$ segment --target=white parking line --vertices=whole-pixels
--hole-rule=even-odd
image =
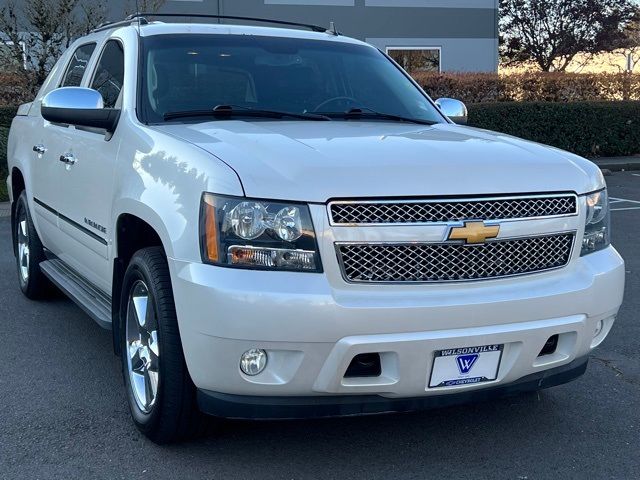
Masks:
[[[633,200],[627,199],[622,198],[610,197],[610,203],[613,207],[614,205],[619,208],[611,208],[611,211],[621,211],[640,210],[640,201]]]
[[[640,206],[640,201],[625,199],[620,198],[610,197],[610,200],[614,201],[611,203],[628,202],[626,203],[639,204]]]
[[[640,210],[640,206],[636,207],[629,207],[623,208],[611,209],[611,211],[623,211],[636,210]]]

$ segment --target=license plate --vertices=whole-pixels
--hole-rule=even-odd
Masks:
[[[504,345],[490,345],[475,347],[467,347],[436,351],[429,384],[429,388],[448,387],[477,384],[496,380]]]

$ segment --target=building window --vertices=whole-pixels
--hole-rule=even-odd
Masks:
[[[441,49],[438,47],[387,47],[387,54],[391,57],[408,72],[441,72]]]

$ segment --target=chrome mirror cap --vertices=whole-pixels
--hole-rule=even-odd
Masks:
[[[98,91],[89,88],[79,87],[63,87],[51,91],[42,99],[42,108],[77,109],[81,109],[85,110],[94,109],[104,109],[104,102],[102,96]]]
[[[49,122],[62,125],[72,125],[79,127],[102,129],[111,134],[115,131],[120,115],[120,109],[104,108],[103,96],[97,91],[92,89],[79,87],[64,87],[52,91],[45,96],[42,102],[41,111],[42,117]]]
[[[466,125],[468,120],[468,111],[466,105],[462,102],[458,100],[449,98],[440,98],[435,102],[441,112],[445,115],[452,121],[457,124]]]

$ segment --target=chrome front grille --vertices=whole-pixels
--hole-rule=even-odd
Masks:
[[[494,241],[478,245],[466,245],[454,243],[393,244],[377,243],[345,243],[336,245],[339,260],[344,278],[350,283],[441,282],[489,279],[538,272],[563,267],[570,261],[575,236],[572,232],[552,235]]]
[[[577,214],[577,197],[573,194],[561,194],[557,195],[539,195],[453,200],[375,201],[337,201],[329,203],[330,217],[332,225],[418,224],[448,222],[467,220],[500,220],[538,218]]]

